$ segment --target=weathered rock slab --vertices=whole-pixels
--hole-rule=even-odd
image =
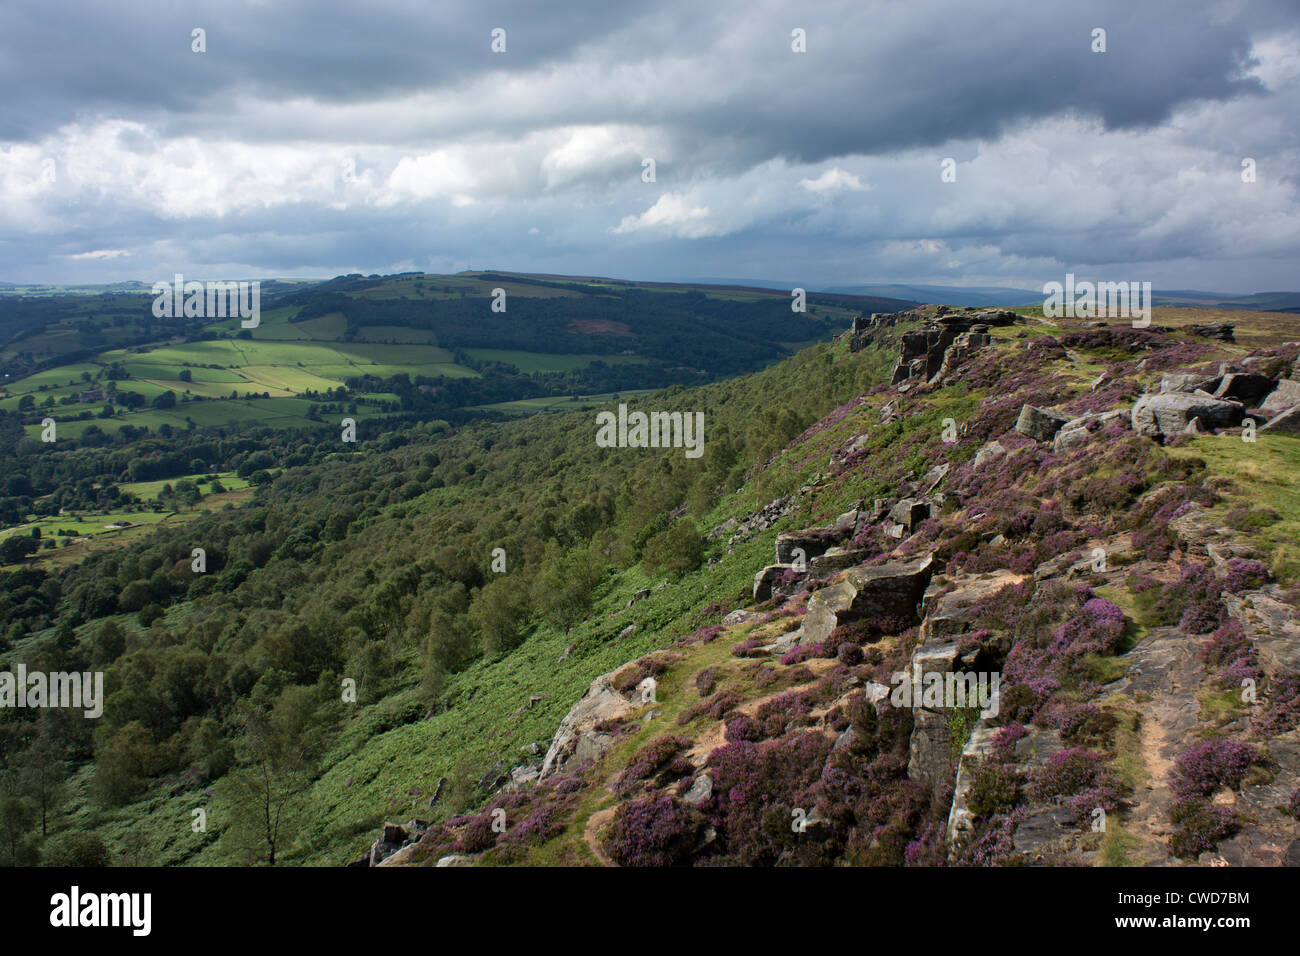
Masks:
[[[1137,433],[1151,437],[1172,436],[1184,432],[1192,418],[1198,418],[1202,427],[1231,427],[1242,424],[1244,409],[1242,403],[1184,392],[1145,395],[1136,402],[1131,411],[1131,425]]]
[[[815,592],[809,601],[803,623],[804,641],[812,643],[823,640],[841,624],[868,618],[893,618],[911,623],[916,620],[917,608],[932,575],[933,556],[927,555],[922,558],[906,562],[894,562],[878,566],[850,569],[839,583]]]

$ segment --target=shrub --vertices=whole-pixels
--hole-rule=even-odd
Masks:
[[[1270,681],[1269,692],[1269,704],[1265,713],[1257,722],[1258,731],[1265,736],[1273,736],[1286,732],[1300,723],[1300,674],[1286,673],[1277,676]]]
[[[1268,566],[1262,562],[1255,560],[1233,558],[1228,561],[1224,583],[1225,590],[1234,593],[1249,589],[1259,588],[1271,578]]]
[[[46,866],[65,867],[87,867],[102,868],[112,865],[109,851],[100,837],[94,833],[72,832],[58,838],[46,853],[43,862]]]
[[[1237,823],[1235,812],[1231,808],[1209,805],[1196,801],[1177,802],[1171,812],[1171,821],[1179,825],[1170,839],[1170,848],[1175,855],[1185,858],[1198,856],[1201,852],[1216,850],[1219,841],[1232,833]]]
[[[663,736],[651,741],[638,750],[614,784],[613,791],[618,797],[626,796],[638,784],[664,772],[673,776],[680,776],[679,770],[683,770],[675,759],[680,752],[691,747],[693,743],[689,739],[677,736]],[[688,762],[685,769],[689,770]]]
[[[1244,679],[1249,678],[1258,681],[1264,676],[1257,663],[1257,651],[1245,635],[1239,623],[1230,619],[1226,624],[1216,630],[1209,641],[1200,647],[1199,654],[1207,669],[1215,673],[1216,682],[1225,687],[1239,687]]]
[[[1227,740],[1211,740],[1195,744],[1177,759],[1175,779],[1173,785],[1175,793],[1182,797],[1208,797],[1221,787],[1235,788],[1239,786],[1250,765],[1261,759],[1257,750],[1248,744]]]
[[[992,742],[993,752],[1002,762],[1009,762],[1013,756],[1016,743],[1028,735],[1029,731],[1022,723],[1011,723],[997,731]]]
[[[605,841],[605,848],[615,862],[622,866],[637,867],[667,867],[684,865],[689,862],[692,851],[698,843],[704,821],[702,815],[691,807],[682,804],[670,794],[620,804]]]
[[[725,739],[729,742],[749,741],[754,742],[762,739],[763,735],[761,727],[753,718],[746,714],[737,714],[727,720],[725,726]]]
[[[497,834],[492,830],[493,819],[491,813],[484,812],[470,817],[459,839],[459,851],[465,853],[477,853],[488,849],[496,843]]]
[[[1075,747],[1063,750],[1049,758],[1030,775],[1029,792],[1035,799],[1044,800],[1060,796],[1073,796],[1106,781],[1109,776],[1104,755],[1082,748]]]
[[[976,771],[966,798],[967,807],[975,817],[988,817],[1014,809],[1020,801],[1020,775],[1014,767],[1008,764],[995,762],[982,762]]]
[[[715,687],[718,674],[718,667],[708,667],[698,673],[696,677],[695,684],[697,691],[701,697],[707,697],[712,694]]]
[[[945,866],[947,861],[946,827],[943,823],[935,821],[926,825],[917,838],[909,842],[904,851],[904,861],[907,866]]]

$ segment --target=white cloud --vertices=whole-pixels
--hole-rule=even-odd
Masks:
[[[648,230],[661,230],[678,237],[690,239],[719,235],[720,231],[709,222],[710,210],[708,206],[694,206],[682,195],[674,193],[665,193],[641,215],[624,217],[613,231],[617,233],[629,233]]]
[[[836,166],[827,170],[814,179],[805,178],[800,180],[799,185],[808,191],[818,194],[827,194],[846,190],[855,191],[864,191],[871,188],[863,183],[859,177]]]
[[[131,255],[130,251],[119,249],[101,249],[79,253],[66,255],[62,257],[73,260],[99,260],[112,259]]]

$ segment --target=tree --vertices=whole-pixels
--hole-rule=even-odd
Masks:
[[[158,760],[157,747],[147,729],[139,721],[131,721],[104,739],[95,751],[95,775],[91,790],[102,805],[123,804],[140,792],[147,780],[155,772]]]
[[[469,612],[469,619],[479,631],[482,643],[486,650],[497,652],[510,650],[520,642],[530,611],[527,592],[507,576],[501,576],[489,581],[477,594]]]
[[[305,817],[305,794],[311,783],[311,760],[324,745],[330,709],[320,698],[322,688],[290,687],[283,691],[272,709],[250,705],[241,716],[245,732],[235,746],[240,766],[225,777],[224,792],[230,823],[222,838],[235,853],[247,861],[262,860],[274,867],[278,856],[296,836]]]
[[[66,797],[66,772],[58,745],[49,735],[48,725],[44,725],[38,737],[22,756],[20,763],[23,792],[31,801],[39,815],[42,839],[47,836],[50,816],[55,813]]]
[[[47,854],[44,862],[48,866],[102,868],[111,866],[111,855],[103,841],[96,833],[72,832],[59,837]]]
[[[668,572],[682,574],[695,570],[703,562],[704,544],[695,524],[690,518],[680,518],[667,530],[648,540],[642,560],[643,566],[651,573]]]
[[[28,800],[19,795],[0,791],[0,852],[3,852],[6,865],[13,866],[30,865],[36,861],[37,855],[32,839],[32,831],[36,815],[35,809]]]

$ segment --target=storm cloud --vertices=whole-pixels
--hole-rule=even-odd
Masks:
[[[153,281],[179,270],[198,278],[491,268],[635,277],[740,276],[832,285],[895,281],[1037,285],[1070,271],[1229,291],[1293,288],[1300,247],[1296,192],[1300,177],[1300,13],[1291,2],[1216,2],[1190,11],[1184,3],[1105,0],[1080,8],[1022,0],[797,4],[665,2],[628,7],[591,0],[537,3],[88,2],[16,0],[0,11],[0,279],[11,281]],[[953,159],[955,182],[940,178],[943,160]],[[504,30],[505,53],[492,50],[495,29]],[[1255,181],[1242,181],[1245,159],[1254,160]],[[194,30],[203,30],[206,52],[194,52]],[[1095,30],[1105,30],[1105,52],[1096,52]]]

